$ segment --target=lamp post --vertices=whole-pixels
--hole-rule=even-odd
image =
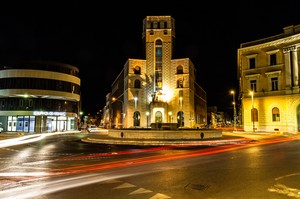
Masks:
[[[147,122],[147,129],[148,127],[148,122],[149,116],[149,112],[147,110],[146,114]]]
[[[83,117],[83,111],[79,111],[81,112],[78,114],[80,114],[79,121],[79,127],[78,125],[79,130],[82,130],[83,124],[82,120],[83,121],[82,115]]]
[[[254,115],[254,92],[252,91],[250,91],[251,99],[252,99],[252,103],[251,116],[253,124],[253,132],[255,132],[255,128]]]
[[[121,102],[121,118],[122,120],[121,123],[123,129],[124,121],[124,113],[125,115],[123,108],[124,110],[124,105],[123,101],[118,99],[114,97],[112,99],[113,102],[117,101]]]
[[[234,127],[234,131],[236,128],[236,110],[235,95],[235,91],[233,90],[232,89],[231,93],[233,96],[233,110],[234,108],[233,113],[233,117]]]
[[[172,111],[168,112],[169,118],[169,123],[172,123],[172,112],[170,112]]]

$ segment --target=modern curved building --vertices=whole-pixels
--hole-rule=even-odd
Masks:
[[[33,61],[31,62],[21,62],[12,64],[8,64],[0,66],[0,121],[5,132],[22,132],[26,133],[39,132],[50,132],[74,130],[78,129],[80,105],[80,88],[81,82],[79,76],[79,69],[74,66],[62,63],[42,61]]]

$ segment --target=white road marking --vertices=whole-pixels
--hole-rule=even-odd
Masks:
[[[148,193],[153,192],[153,191],[142,188],[140,188],[130,193],[129,195],[138,194]]]
[[[124,183],[114,188],[115,189],[129,188],[136,187],[135,185],[128,183]]]
[[[168,196],[163,194],[157,193],[159,194],[157,194],[150,198],[148,199],[165,199],[172,198]]]
[[[295,187],[289,187],[285,185],[281,182],[280,184],[278,181],[280,180],[284,181],[287,178],[295,178],[300,177],[300,173],[292,173],[294,174],[290,174],[283,176],[281,176],[277,178],[275,178],[275,181],[277,181],[277,183],[268,189],[269,192],[273,192],[284,195],[295,198],[300,198],[300,189]]]

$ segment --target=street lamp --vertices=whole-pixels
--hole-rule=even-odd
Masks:
[[[112,97],[112,101],[114,102],[117,101],[121,102],[121,116],[122,122],[121,120],[122,129],[124,126],[124,116],[125,114],[123,108],[124,110],[124,105],[123,101],[118,99],[114,97]]]
[[[235,95],[235,91],[233,90],[232,89],[231,93],[233,96],[233,108],[234,108],[233,113],[233,117],[234,127],[234,131],[236,128],[236,108]]]
[[[255,132],[255,128],[254,115],[254,93],[255,92],[251,91],[248,93],[251,95],[252,103],[251,116],[253,124],[253,132]]]
[[[148,129],[148,124],[149,112],[147,110],[146,114],[147,122],[147,127]]]

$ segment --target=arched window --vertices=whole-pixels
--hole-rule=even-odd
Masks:
[[[183,80],[181,78],[177,80],[177,88],[183,88]]]
[[[138,79],[134,81],[134,88],[141,88],[140,83],[140,79],[139,81]]]
[[[162,40],[158,39],[160,40],[156,40],[156,45],[162,45]]]
[[[155,84],[155,91],[163,90],[162,89],[162,85],[163,75],[162,71],[163,71],[162,59],[163,55],[162,56],[163,51],[163,47],[162,44],[163,44],[162,40],[156,40],[155,45],[155,80],[154,78]]]
[[[134,74],[141,74],[141,68],[138,66],[137,65],[134,69]]]
[[[134,117],[133,115],[134,123],[135,128],[136,126],[140,126],[140,112],[136,111],[135,113],[134,111]]]
[[[275,122],[279,122],[280,120],[280,112],[278,108],[276,107],[275,106],[272,110],[272,121]]]
[[[183,67],[182,66],[178,66],[177,69],[177,74],[183,74]]]
[[[161,123],[162,121],[162,112],[161,111],[157,111],[155,114],[155,122],[157,123]]]

